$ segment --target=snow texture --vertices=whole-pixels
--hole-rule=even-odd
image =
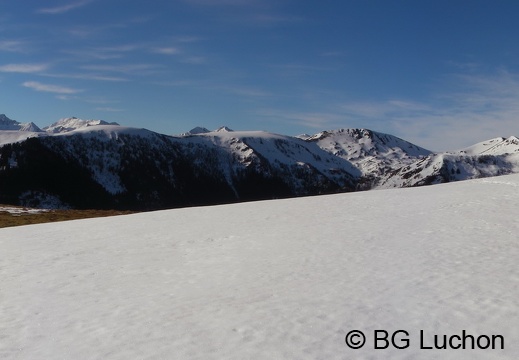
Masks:
[[[426,187],[376,191],[197,208],[187,208],[122,216],[0,229],[0,359],[403,359],[516,359],[519,352],[519,247],[518,236],[519,174]],[[503,335],[505,349],[420,350],[419,331],[426,333],[426,345],[431,345],[433,335],[458,335],[464,330],[471,335]],[[411,345],[406,349],[374,350],[373,330],[407,330]],[[363,348],[356,351],[345,346],[345,334],[354,329],[364,331],[368,340]]]

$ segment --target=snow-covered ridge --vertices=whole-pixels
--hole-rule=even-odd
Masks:
[[[51,133],[61,133],[68,132],[87,127],[101,125],[120,125],[114,122],[110,123],[103,120],[84,120],[74,117],[68,118],[63,118],[49,126],[42,129],[45,131]]]
[[[0,131],[0,145],[21,142],[31,137],[39,137],[43,139],[7,148],[0,156],[0,170],[15,176],[10,170],[20,164],[27,166],[24,157],[40,145],[43,156],[48,149],[54,154],[41,158],[38,152],[30,158],[48,162],[46,167],[35,163],[34,168],[43,169],[58,165],[61,174],[74,173],[76,181],[84,182],[95,194],[93,181],[109,193],[105,203],[118,201],[137,207],[137,203],[127,199],[131,197],[148,204],[146,209],[177,205],[201,204],[206,197],[223,202],[236,200],[265,198],[293,196],[383,188],[409,187],[508,174],[519,172],[519,139],[513,137],[492,139],[458,151],[434,154],[425,149],[394,136],[366,129],[343,129],[323,131],[313,135],[289,136],[260,131],[236,131],[224,126],[212,131],[200,126],[180,136],[168,136],[144,129],[126,127],[100,120],[83,120],[76,118],[65,118],[46,128],[45,132],[6,130]],[[25,189],[28,193],[45,185],[33,184]],[[201,186],[208,192],[193,198],[190,194],[202,194]],[[5,118],[3,123],[13,125],[13,121]],[[20,191],[11,198],[21,199]],[[76,170],[66,170],[74,163]],[[84,179],[85,174],[90,174],[90,179]],[[118,199],[107,200],[112,195]]]
[[[19,142],[27,140],[28,138],[39,137],[47,136],[48,134],[42,131],[40,132],[34,132],[14,130],[0,130],[0,146]]]
[[[181,133],[180,136],[186,136],[199,135],[214,132],[223,132],[221,133],[229,132],[233,132],[233,130],[226,126],[222,126],[212,131],[204,127],[203,127],[198,126],[185,133]]]
[[[260,166],[263,159],[273,166],[287,167],[304,171],[311,171],[315,170],[329,178],[342,183],[345,180],[338,180],[346,174],[350,174],[354,179],[361,176],[360,171],[347,161],[339,158],[322,149],[312,142],[307,142],[297,138],[263,131],[232,131],[226,130],[218,130],[213,132],[201,134],[202,138],[210,139],[213,143],[231,153],[241,162],[249,165]]]
[[[519,152],[519,139],[513,135],[508,138],[501,137],[492,139],[485,141],[479,143],[452,153],[455,154],[478,155],[499,155],[510,154]]]
[[[428,150],[420,147],[392,135],[376,132],[368,129],[339,129],[337,130],[324,131],[311,136],[304,137],[305,141],[315,143],[324,150],[336,156],[351,162],[366,177],[379,177],[390,172],[412,163],[432,153]],[[366,184],[368,188],[373,185]]]

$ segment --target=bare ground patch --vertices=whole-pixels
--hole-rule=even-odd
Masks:
[[[130,211],[106,210],[54,210],[32,209],[7,205],[0,205],[0,228],[6,227],[26,225],[71,220],[88,218],[112,216],[130,214],[134,212]]]

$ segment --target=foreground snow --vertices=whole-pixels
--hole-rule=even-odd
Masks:
[[[0,359],[10,359],[516,359],[519,352],[519,220],[519,175],[434,186],[175,210],[69,222],[0,229]],[[432,345],[434,335],[461,335],[463,330],[472,335],[503,335],[505,350],[420,350],[419,331],[424,330],[426,346]],[[408,349],[374,350],[373,330],[405,330],[411,335]],[[344,337],[351,330],[362,330],[368,338],[365,347],[355,351],[346,346]]]

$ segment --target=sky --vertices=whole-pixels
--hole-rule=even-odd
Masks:
[[[430,1],[392,0],[132,0],[0,0],[0,112],[19,122],[33,122],[42,128],[62,118],[74,116],[84,119],[99,119],[167,134],[178,134],[200,125],[213,130],[224,125],[236,130],[261,130],[290,135],[342,128],[366,128],[395,135],[431,150],[454,150],[498,136],[519,136],[519,2],[512,0],[440,0]]]

